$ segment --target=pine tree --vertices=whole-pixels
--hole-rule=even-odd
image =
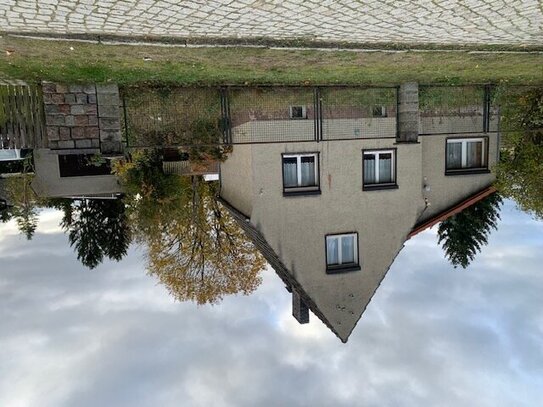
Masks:
[[[494,193],[459,213],[447,219],[441,223],[438,229],[438,244],[442,243],[442,247],[446,256],[450,262],[455,268],[459,266],[466,268],[475,257],[477,253],[481,251],[482,247],[488,243],[488,237],[492,229],[497,229],[497,223],[500,218],[499,214],[499,210],[502,203],[502,199],[499,194]]]

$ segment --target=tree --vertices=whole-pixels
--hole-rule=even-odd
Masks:
[[[501,194],[505,197],[513,199],[521,209],[534,215],[539,218],[543,218],[543,88],[538,88],[511,95],[507,99],[508,103],[503,114],[502,127],[504,131],[502,143],[505,148],[502,148],[500,161],[496,168],[497,181],[496,185]]]
[[[24,173],[20,176],[7,178],[5,181],[5,192],[7,196],[7,201],[12,204],[5,208],[0,215],[1,222],[6,222],[11,219],[15,219],[20,232],[29,240],[31,240],[36,230],[38,222],[38,213],[39,199],[31,188],[31,183],[33,179],[33,174]]]
[[[135,152],[131,161],[120,164],[116,170],[120,177],[127,193],[125,200],[135,239],[147,248],[147,271],[163,284],[175,298],[181,301],[191,300],[201,304],[218,302],[226,295],[238,293],[250,294],[262,282],[259,274],[266,262],[234,220],[217,200],[218,183],[204,182],[202,177],[170,175],[163,174],[160,151]]]
[[[497,222],[500,218],[499,214],[499,210],[502,203],[502,199],[499,194],[494,193],[459,213],[447,219],[440,224],[438,230],[438,244],[443,242],[442,247],[446,256],[450,262],[455,268],[459,266],[465,269],[475,257],[475,256],[488,241],[488,237],[492,229],[497,229]]]
[[[131,235],[125,211],[124,203],[120,200],[94,200],[85,199],[81,200],[56,200],[55,206],[65,212],[61,225],[68,234],[70,245],[75,247],[78,258],[86,267],[93,269],[103,261],[104,257],[114,260],[120,261],[126,254],[131,241]]]

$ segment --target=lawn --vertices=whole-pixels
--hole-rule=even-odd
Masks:
[[[165,85],[227,85],[282,84],[299,85],[332,84],[395,85],[405,81],[417,81],[423,84],[469,84],[474,83],[543,84],[543,54],[519,53],[427,52],[366,52],[346,51],[282,50],[263,48],[196,48],[99,44],[68,41],[50,41],[2,36],[0,40],[0,78],[22,79],[28,81],[46,80],[71,83],[86,82],[116,82],[122,85],[160,84]]]

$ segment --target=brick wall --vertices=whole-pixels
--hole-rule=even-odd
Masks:
[[[118,153],[122,152],[120,125],[119,96],[117,85],[68,85],[46,82],[42,84],[46,125],[47,146],[51,149],[99,149],[104,153]]]

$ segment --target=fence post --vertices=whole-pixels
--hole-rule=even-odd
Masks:
[[[230,113],[229,99],[228,94],[228,88],[222,87],[220,90],[221,112],[221,125],[223,136],[223,143],[228,144],[232,144],[231,126]]]
[[[128,118],[126,104],[126,96],[124,92],[123,92],[122,96],[123,114],[124,118],[125,138],[126,147],[128,148],[129,146],[129,137],[130,133],[128,123]]]
[[[483,132],[485,133],[489,132],[490,128],[490,118],[491,90],[491,86],[490,84],[486,84],[484,88],[483,114]]]
[[[314,88],[314,141],[319,142],[323,139],[322,134],[322,97],[320,88],[316,87],[318,88]]]

